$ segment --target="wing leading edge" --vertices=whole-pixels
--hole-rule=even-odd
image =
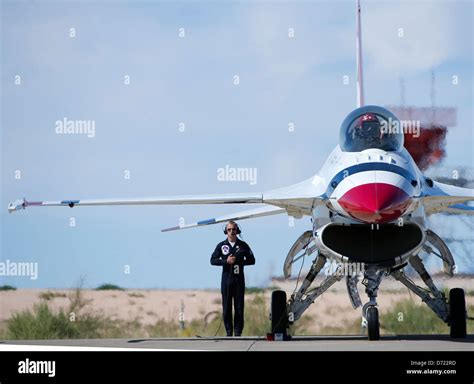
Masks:
[[[233,194],[211,195],[198,195],[176,196],[161,197],[141,198],[109,199],[81,200],[40,201],[31,202],[24,199],[10,203],[8,207],[9,213],[32,206],[67,206],[71,207],[80,206],[140,205],[168,205],[191,204],[236,204],[263,203],[263,194]]]
[[[299,183],[291,186],[262,193],[245,193],[175,196],[143,198],[110,199],[78,200],[38,201],[17,200],[9,204],[8,211],[13,212],[35,206],[67,206],[71,207],[82,206],[105,206],[128,205],[176,205],[199,204],[267,204],[266,206],[237,213],[200,221],[178,227],[167,228],[163,231],[168,231],[214,224],[230,220],[244,219],[278,214],[286,212],[290,215],[297,217],[304,215],[310,215],[312,210],[316,205],[324,203],[325,197],[324,192],[326,188],[322,179],[318,175]]]

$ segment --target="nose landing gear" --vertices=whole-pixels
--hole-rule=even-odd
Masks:
[[[378,310],[377,306],[371,304],[371,305],[367,307],[365,314],[365,322],[367,326],[368,332],[368,339],[371,340],[379,340],[380,338],[380,328]]]
[[[386,271],[375,268],[370,268],[365,271],[362,284],[366,286],[366,292],[369,297],[369,301],[362,307],[362,326],[367,328],[368,332],[368,340],[380,340],[380,331],[379,316],[376,299],[379,286],[383,278],[386,274]]]

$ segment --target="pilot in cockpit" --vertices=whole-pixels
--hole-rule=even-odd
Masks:
[[[381,141],[384,133],[382,132],[380,123],[376,115],[371,113],[367,113],[359,118],[356,124],[351,127],[352,132],[350,132],[355,145],[359,141],[359,148],[380,148],[382,145]]]
[[[400,126],[399,119],[388,111],[384,110],[384,115],[371,111],[378,108],[374,106],[366,106],[367,111],[354,116],[350,115],[345,119],[341,126],[340,135],[340,146],[343,152],[358,152],[370,149],[380,149],[386,151],[399,151],[403,149],[404,137],[402,130],[396,128]]]

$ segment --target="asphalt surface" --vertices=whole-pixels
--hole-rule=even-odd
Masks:
[[[214,351],[218,350],[227,351],[474,351],[474,335],[469,335],[464,339],[452,339],[447,335],[403,335],[383,336],[377,341],[368,341],[366,337],[357,335],[358,336],[298,336],[288,341],[268,341],[261,337],[242,337],[224,338],[220,337],[170,338],[124,339],[88,339],[12,341],[8,340],[0,341],[0,350],[28,350],[29,346],[33,349],[44,347],[53,350],[55,346],[79,348],[83,347],[107,349],[126,349],[174,350],[183,351],[191,350],[202,351]]]

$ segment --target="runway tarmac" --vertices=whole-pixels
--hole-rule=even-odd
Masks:
[[[13,341],[7,340],[0,341],[0,350],[28,350],[29,346],[33,349],[44,347],[54,349],[54,346],[69,347],[76,349],[83,349],[80,347],[90,347],[104,349],[130,349],[196,351],[214,351],[218,350],[225,351],[470,351],[474,351],[474,335],[469,335],[464,339],[452,339],[447,335],[404,335],[382,336],[379,341],[368,341],[366,337],[357,335],[358,336],[298,336],[288,341],[268,341],[261,337],[244,337],[224,338],[220,337],[210,338],[206,337],[182,338],[114,339],[86,339]]]

